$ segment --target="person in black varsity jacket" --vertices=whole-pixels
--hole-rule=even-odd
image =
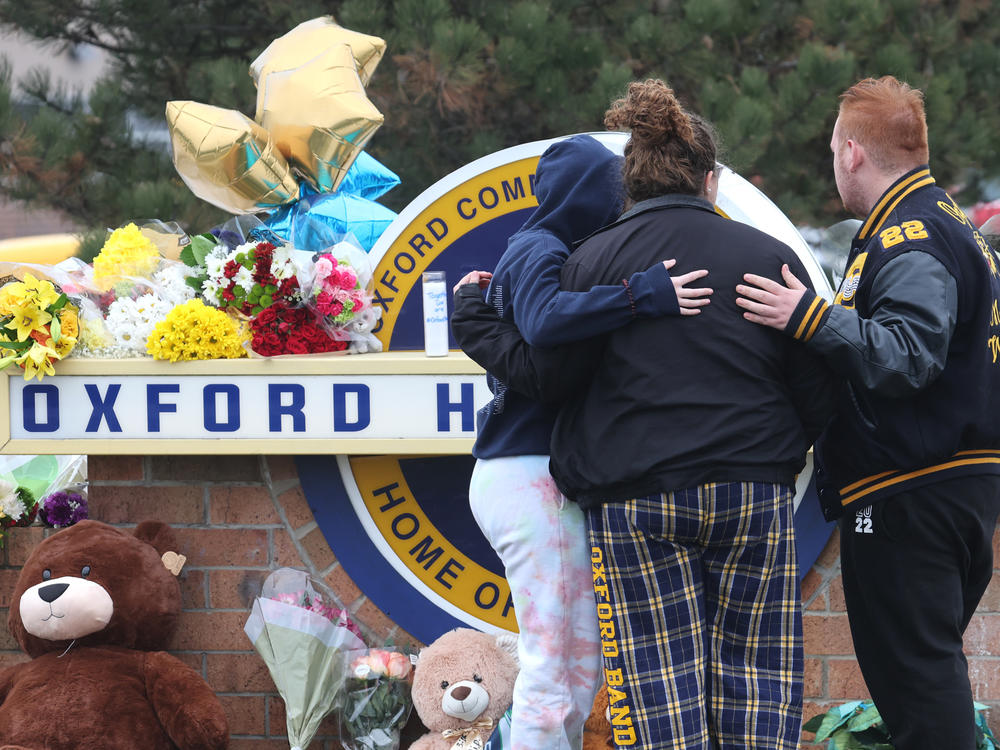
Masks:
[[[992,576],[992,538],[1000,507],[1000,260],[948,194],[936,185],[930,170],[922,93],[890,76],[858,82],[843,94],[831,144],[837,188],[847,209],[865,219],[851,246],[845,277],[832,306],[804,287],[786,266],[781,270],[785,285],[750,273],[736,288],[746,319],[783,331],[823,357],[842,377],[838,409],[816,444],[817,480],[826,517],[840,520],[843,584],[856,654],[871,695],[899,750],[937,749],[972,750],[976,745],[971,691],[962,636]]]

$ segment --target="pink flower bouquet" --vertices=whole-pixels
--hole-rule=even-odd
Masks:
[[[287,734],[292,748],[305,749],[315,734],[322,719],[334,709],[347,676],[347,666],[353,658],[368,651],[356,628],[344,612],[335,607],[332,592],[301,569],[281,568],[271,573],[265,581],[261,594],[255,601],[244,630],[265,663],[285,704]]]

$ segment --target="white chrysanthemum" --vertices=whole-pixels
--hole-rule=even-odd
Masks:
[[[24,506],[17,494],[17,485],[0,479],[0,512],[4,516],[16,521],[20,519],[24,513]]]
[[[207,303],[215,307],[219,307],[221,296],[221,285],[215,278],[208,278],[202,285],[203,292],[202,297]]]
[[[153,280],[160,288],[161,297],[174,305],[182,304],[186,301],[193,298],[195,294],[193,288],[186,283],[186,277],[183,266],[176,264],[167,264],[153,275]]]
[[[223,272],[223,268],[228,258],[228,254],[223,246],[217,246],[209,252],[204,261],[207,273],[211,277],[221,277]]]
[[[230,254],[229,258],[234,258],[238,254],[245,254],[257,248],[258,242],[256,241],[250,241],[236,247]]]
[[[254,283],[253,276],[250,270],[241,266],[239,270],[232,278],[233,282],[248,292],[253,288]]]
[[[146,354],[146,342],[155,325],[169,313],[173,305],[148,292],[135,300],[128,298],[117,299],[109,307],[106,322],[108,329],[114,337],[117,345],[142,354]]]

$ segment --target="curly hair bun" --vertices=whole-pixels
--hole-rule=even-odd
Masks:
[[[615,101],[605,114],[604,124],[608,129],[631,131],[632,139],[638,142],[645,142],[651,145],[662,145],[676,138],[691,144],[694,139],[694,132],[690,118],[680,104],[673,90],[660,79],[651,79],[641,82],[634,82],[629,85],[626,96]]]

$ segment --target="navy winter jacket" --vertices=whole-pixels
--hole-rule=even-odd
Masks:
[[[539,160],[533,188],[539,205],[518,232],[513,235],[494,272],[486,299],[501,320],[514,323],[528,342],[541,347],[576,341],[620,328],[636,317],[655,317],[680,312],[670,277],[661,262],[616,284],[579,292],[559,291],[560,271],[574,244],[618,218],[623,198],[621,160],[591,136],[579,135],[562,140],[549,147]],[[478,458],[547,454],[556,410],[508,388],[505,383],[488,373],[488,383],[494,399],[478,414],[478,436],[472,453]],[[452,323],[457,342],[475,360],[475,330],[464,329],[459,315]]]

